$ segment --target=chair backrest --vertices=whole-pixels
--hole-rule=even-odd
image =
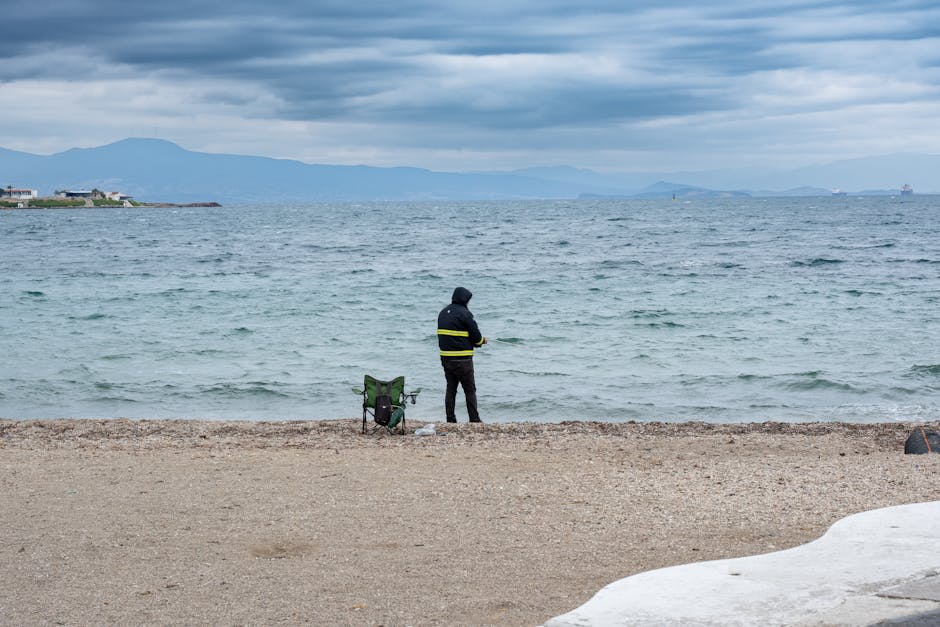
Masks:
[[[404,394],[405,382],[404,376],[400,376],[390,381],[381,381],[369,375],[365,375],[364,380],[364,396],[363,407],[375,408],[376,398],[380,385],[384,391],[386,385],[390,385],[390,390],[389,395],[393,404],[400,405]]]

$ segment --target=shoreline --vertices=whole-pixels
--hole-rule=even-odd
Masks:
[[[259,624],[311,622],[338,625],[536,625],[581,605],[606,584],[638,572],[678,564],[782,550],[819,538],[834,521],[862,510],[940,499],[940,455],[903,455],[903,441],[918,423],[605,423],[591,422],[440,425],[438,436],[360,435],[361,419],[281,422],[224,422],[184,420],[63,420],[0,420],[0,517],[7,536],[0,546],[0,607],[10,624],[180,623]],[[409,432],[422,423],[409,421]]]
[[[700,421],[669,422],[653,421],[602,422],[597,420],[549,422],[484,423],[474,424],[465,422],[451,423],[408,420],[406,434],[388,434],[383,431],[362,435],[360,418],[317,420],[212,420],[181,418],[169,419],[91,418],[19,419],[0,418],[0,445],[27,442],[53,444],[77,441],[86,444],[106,442],[112,445],[131,443],[135,446],[181,446],[214,444],[228,446],[260,447],[265,448],[288,445],[318,448],[323,438],[329,438],[332,445],[346,438],[361,437],[348,443],[358,446],[378,446],[414,441],[429,443],[440,440],[442,436],[453,436],[447,443],[513,440],[537,440],[555,437],[698,437],[753,434],[803,436],[837,435],[870,438],[886,445],[899,443],[902,453],[904,440],[916,426],[934,430],[940,429],[940,422],[918,421],[867,423],[837,422],[788,422],[770,421],[743,423],[715,423]],[[438,436],[427,438],[413,436],[415,429],[434,422]],[[370,419],[366,426],[370,431],[375,425]]]
[[[209,208],[222,207],[223,205],[214,201],[209,201],[185,203],[155,202],[146,202],[136,201],[132,203],[112,202],[100,204],[96,204],[90,199],[86,199],[80,204],[73,203],[47,204],[56,202],[56,199],[43,197],[19,201],[0,201],[0,210],[49,209],[121,208],[195,208],[204,207]],[[29,204],[31,200],[41,203],[34,205]]]

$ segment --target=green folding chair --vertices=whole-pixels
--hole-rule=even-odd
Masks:
[[[367,432],[367,419],[370,414],[376,424],[371,433],[384,428],[391,434],[397,427],[401,434],[405,433],[405,406],[408,400],[415,404],[417,396],[422,390],[418,389],[405,393],[405,378],[400,376],[390,381],[381,381],[369,375],[365,375],[362,389],[353,388],[354,392],[362,396],[363,401],[362,434]]]

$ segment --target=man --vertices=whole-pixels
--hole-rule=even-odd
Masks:
[[[470,422],[481,422],[477,405],[473,360],[474,347],[480,347],[488,342],[482,335],[467,305],[473,294],[464,287],[457,287],[452,294],[452,303],[443,309],[438,316],[438,333],[440,355],[446,381],[445,408],[447,422],[456,422],[455,409],[458,382],[463,387]]]

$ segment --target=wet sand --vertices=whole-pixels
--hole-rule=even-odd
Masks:
[[[557,424],[463,425],[439,427],[437,436],[359,435],[360,421],[251,423],[245,422],[86,420],[0,421],[0,624],[109,624],[536,625],[583,603],[608,582],[642,571],[682,563],[780,550],[815,539],[839,518],[872,508],[940,499],[940,455],[903,455],[903,443],[914,424],[759,423],[740,425],[574,422]]]

